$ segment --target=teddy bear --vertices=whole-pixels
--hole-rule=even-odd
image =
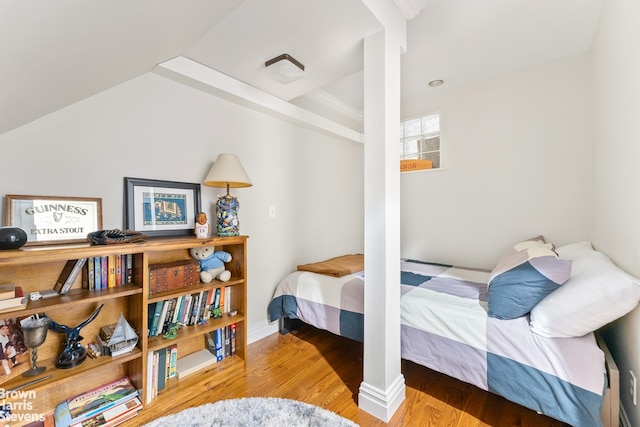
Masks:
[[[200,262],[200,280],[204,283],[208,283],[215,279],[222,281],[228,281],[231,277],[231,272],[225,268],[224,262],[228,262],[231,261],[232,257],[230,253],[223,251],[216,251],[214,246],[203,246],[201,247],[191,248],[190,253],[192,257]]]

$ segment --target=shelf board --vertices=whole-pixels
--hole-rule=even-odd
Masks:
[[[25,264],[26,259],[32,264],[37,263],[60,261],[79,258],[123,254],[131,254],[166,250],[168,245],[173,249],[189,249],[193,247],[212,245],[216,246],[242,244],[247,236],[220,237],[216,236],[200,239],[193,236],[178,236],[174,237],[149,237],[146,241],[124,244],[102,245],[91,245],[87,243],[56,245],[41,245],[27,246],[14,250],[0,251],[0,266]]]
[[[0,314],[1,318],[14,317],[25,317],[36,313],[40,313],[49,308],[58,308],[73,304],[88,304],[114,298],[125,297],[142,293],[142,288],[134,284],[112,288],[93,291],[82,289],[71,289],[68,294],[32,301],[28,301],[26,309],[17,310]]]
[[[55,367],[55,359],[37,360],[37,367],[46,367],[45,372],[33,377],[28,377],[18,376],[2,384],[3,389],[8,391],[21,386],[39,378],[52,377],[27,387],[20,390],[33,390],[37,391],[45,389],[64,380],[74,379],[87,372],[94,369],[111,365],[119,365],[141,357],[142,353],[140,349],[136,347],[132,352],[115,357],[107,356],[103,356],[93,359],[87,356],[84,362],[72,368],[66,369],[62,369]]]

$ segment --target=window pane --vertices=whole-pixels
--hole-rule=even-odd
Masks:
[[[421,119],[419,118],[415,119],[404,122],[404,137],[416,136],[420,135],[421,131]]]
[[[421,142],[421,151],[423,152],[427,152],[436,151],[440,150],[440,138],[441,137],[437,136],[435,137],[422,139]]]
[[[432,168],[439,168],[440,166],[440,153],[438,152],[433,152],[431,153],[425,153],[421,155],[422,160],[423,159],[430,160],[432,161]]]
[[[403,141],[403,152],[405,156],[413,154],[417,154],[420,152],[419,147],[420,138],[418,137],[414,137],[412,138],[405,138]]]
[[[426,135],[430,135],[439,134],[440,129],[439,124],[439,114],[432,115],[426,116],[422,118],[422,134]]]

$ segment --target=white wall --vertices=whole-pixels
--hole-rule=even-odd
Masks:
[[[278,281],[295,268],[296,264],[345,253],[363,251],[363,148],[360,144],[346,143],[245,108],[149,72],[144,75],[0,136],[0,153],[2,160],[0,171],[0,195],[13,194],[100,197],[103,203],[104,229],[123,227],[123,177],[131,177],[200,183],[219,152],[237,153],[254,185],[249,188],[231,190],[240,200],[239,213],[241,232],[250,236],[248,243],[248,322],[250,331],[267,326],[266,306]],[[202,186],[203,208],[213,217],[215,197],[226,190]],[[276,218],[268,218],[268,204],[276,204]]]
[[[640,3],[633,0],[607,0],[604,4],[601,20],[593,49],[593,105],[594,185],[593,208],[594,215],[593,242],[596,248],[607,253],[621,268],[640,278],[640,194],[638,190],[640,171],[638,164],[640,160],[640,55],[640,27],[637,22],[640,15]],[[620,370],[621,401],[631,426],[640,426],[640,408],[632,404],[628,390],[630,369],[640,378],[640,309],[636,308],[632,313],[614,324],[607,331],[606,338]]]
[[[591,231],[591,191],[590,100],[588,54],[582,54],[448,91],[446,85],[433,89],[433,96],[416,105],[404,105],[402,116],[406,119],[434,112],[441,113],[442,170],[402,174],[402,256],[483,268],[492,268],[506,248],[519,240],[542,234],[557,245],[588,239]]]

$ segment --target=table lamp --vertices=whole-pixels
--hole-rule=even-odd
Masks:
[[[226,195],[218,197],[216,205],[216,223],[218,236],[235,236],[239,235],[239,223],[237,213],[239,206],[237,198],[230,195],[229,188],[240,188],[253,186],[239,159],[235,154],[220,154],[215,161],[205,179],[203,185],[222,188],[226,187],[227,191]]]

